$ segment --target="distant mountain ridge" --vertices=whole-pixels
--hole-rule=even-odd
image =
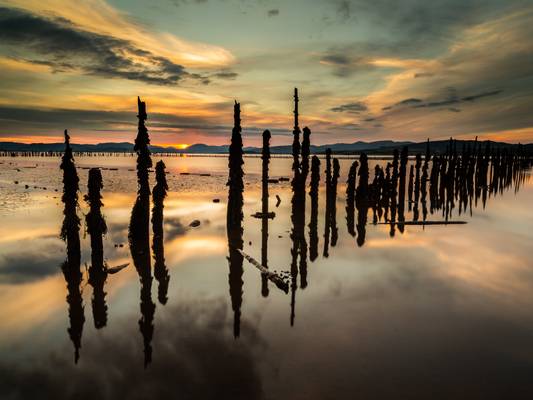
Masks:
[[[352,143],[336,143],[321,145],[311,145],[311,152],[315,154],[323,154],[328,147],[336,154],[357,154],[363,152],[371,154],[390,154],[395,150],[408,145],[410,153],[425,152],[426,142],[382,140],[370,142],[359,141]],[[185,149],[178,149],[174,147],[150,146],[151,152],[156,153],[199,154],[228,154],[229,145],[221,145],[194,144]],[[64,143],[35,143],[29,144],[14,142],[0,142],[0,151],[17,152],[60,152],[64,150]],[[133,152],[133,144],[128,142],[108,142],[96,144],[71,144],[74,152]],[[439,140],[430,142],[431,152],[445,152],[450,140]],[[270,147],[271,153],[276,154],[291,154],[292,145],[283,145]],[[494,148],[511,148],[518,145],[501,142],[487,141],[480,141],[483,147],[488,143]],[[473,146],[474,140],[457,140],[457,150],[461,151],[463,146]],[[261,154],[261,147],[244,147],[243,151],[248,154]],[[533,144],[523,145],[524,151],[533,152]]]

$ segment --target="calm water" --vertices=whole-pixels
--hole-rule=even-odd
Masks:
[[[156,303],[151,362],[145,369],[143,336],[140,331],[140,283],[128,248],[128,226],[136,190],[135,157],[76,158],[82,195],[86,193],[88,167],[103,166],[103,210],[109,231],[104,240],[104,258],[110,267],[128,263],[128,267],[106,278],[107,326],[96,330],[86,269],[91,263],[90,241],[82,223],[83,314],[79,360],[75,365],[65,278],[60,267],[66,256],[65,243],[59,239],[62,217],[60,160],[55,158],[0,158],[0,399],[215,398],[272,399],[407,398],[530,398],[533,394],[533,211],[533,184],[528,178],[516,194],[513,188],[459,215],[456,208],[452,220],[468,222],[463,225],[409,226],[391,238],[389,225],[373,225],[370,210],[364,246],[359,247],[346,228],[345,187],[350,161],[341,159],[336,214],[338,241],[324,258],[324,161],[321,166],[318,227],[319,257],[307,265],[307,286],[302,290],[300,279],[294,295],[294,323],[291,327],[291,296],[269,284],[269,297],[262,297],[260,272],[245,259],[239,337],[234,339],[234,319],[228,282],[228,240],[226,234],[227,162],[225,158],[165,158],[170,192],[164,204],[165,258],[170,277],[166,305],[158,301],[158,281],[152,283],[152,301]],[[289,272],[291,263],[291,182],[270,184],[270,210],[277,214],[269,223],[268,262],[271,269]],[[261,209],[261,159],[245,158],[244,252],[261,261],[261,221],[250,216]],[[291,159],[271,159],[270,177],[290,177]],[[87,205],[80,196],[80,218],[87,212]],[[440,212],[428,216],[428,220],[443,220]],[[193,220],[201,221],[198,227],[188,227]],[[309,209],[304,232],[308,235]],[[372,180],[375,160],[370,163]],[[282,201],[276,208],[276,194]]]

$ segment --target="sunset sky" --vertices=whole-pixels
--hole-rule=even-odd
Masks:
[[[512,142],[533,142],[533,2],[513,0],[279,0],[107,0],[0,0],[0,141],[61,142],[63,129],[68,128],[75,143],[133,141],[136,131],[136,96],[147,102],[149,131],[154,145],[177,145],[198,143],[223,144],[230,142],[233,99],[242,103],[244,145],[259,145],[262,129],[271,129],[273,145],[290,144],[292,124],[292,89],[300,88],[301,125],[311,128],[313,144],[391,139],[419,141],[451,137],[491,139]]]

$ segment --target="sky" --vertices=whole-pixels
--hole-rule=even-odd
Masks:
[[[136,96],[147,102],[148,126],[153,144],[183,147],[195,143],[226,144],[230,141],[234,100],[241,102],[244,145],[260,145],[263,129],[272,131],[272,146],[291,143],[293,88],[300,89],[300,125],[311,128],[313,144],[360,141],[445,139],[450,137],[527,143],[533,140],[533,0],[520,0],[189,0],[0,0],[0,141],[37,142],[62,142],[62,131],[68,128],[74,143],[133,142],[136,132]]]

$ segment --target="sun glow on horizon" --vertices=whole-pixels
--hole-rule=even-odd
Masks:
[[[189,146],[190,148],[190,144],[183,143],[180,143],[176,144],[162,144],[162,146],[167,147],[173,147],[177,149],[183,150],[188,148]]]

